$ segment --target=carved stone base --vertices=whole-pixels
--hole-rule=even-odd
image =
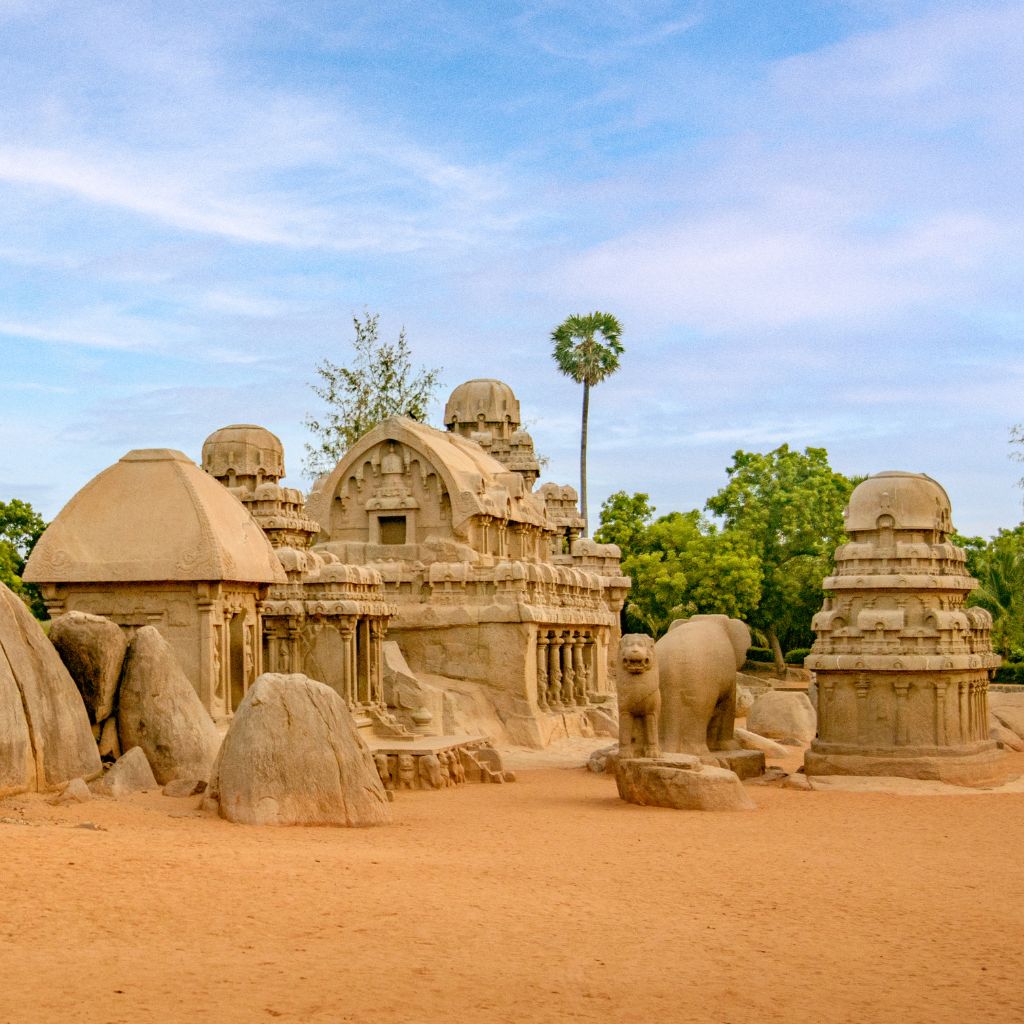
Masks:
[[[947,748],[948,752],[910,755],[898,749],[863,751],[857,753],[822,751],[817,742],[806,752],[804,760],[806,775],[891,776],[915,779],[935,780],[961,786],[982,787],[999,785],[1006,781],[1005,755],[998,749],[994,741],[985,741],[966,748]]]
[[[627,802],[644,806],[656,806],[690,810],[750,810],[756,807],[735,773],[724,768],[704,765],[695,757],[677,754],[654,758],[631,758],[618,760],[616,779],[619,796]]]

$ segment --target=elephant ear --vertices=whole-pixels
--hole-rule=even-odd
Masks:
[[[745,661],[747,652],[751,644],[751,635],[748,626],[743,622],[737,619],[729,619],[727,629],[729,637],[735,652],[737,671],[741,668]]]
[[[680,618],[672,621],[668,628],[666,632],[670,632],[674,629],[684,624],[691,620],[688,618]]]

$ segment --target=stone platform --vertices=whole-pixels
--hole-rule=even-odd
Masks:
[[[627,802],[644,806],[656,806],[687,810],[750,810],[756,807],[734,771],[705,764],[696,756],[680,754],[669,754],[654,758],[628,758],[619,760],[616,769],[616,782],[620,798]]]

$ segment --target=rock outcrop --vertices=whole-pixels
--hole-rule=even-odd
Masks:
[[[222,746],[206,806],[216,804],[222,817],[234,822],[256,825],[318,825],[365,826],[389,823],[388,799],[372,757],[359,735],[346,703],[333,689],[302,675],[264,674],[255,681],[236,711]]]
[[[19,598],[0,583],[0,796],[26,791],[53,791],[75,778],[93,778],[101,772],[101,765],[84,703],[68,671],[42,629]]]
[[[118,726],[121,749],[128,750],[136,745],[142,748],[158,782],[162,785],[176,778],[209,779],[221,739],[212,720],[175,658],[170,647],[155,627],[145,626],[138,630],[130,644],[118,699]]]
[[[758,697],[748,713],[746,722],[748,731],[788,745],[802,745],[814,740],[817,729],[817,718],[813,707],[806,693],[778,691],[769,691]]]
[[[121,756],[101,778],[92,783],[91,789],[95,794],[117,798],[133,793],[156,789],[158,784],[145,754],[140,747],[133,747]]]
[[[50,630],[49,637],[81,693],[92,723],[101,723],[113,713],[116,705],[117,690],[128,645],[127,637],[118,625],[106,618],[77,611],[71,611],[54,620]]]

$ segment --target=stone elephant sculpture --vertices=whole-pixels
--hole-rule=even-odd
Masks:
[[[751,640],[749,629],[744,622],[723,615],[697,615],[687,619],[676,620],[655,645],[660,681],[661,703],[659,733],[662,750],[669,753],[705,754],[712,750],[730,750],[738,747],[733,735],[736,693],[736,672],[743,665]]]

